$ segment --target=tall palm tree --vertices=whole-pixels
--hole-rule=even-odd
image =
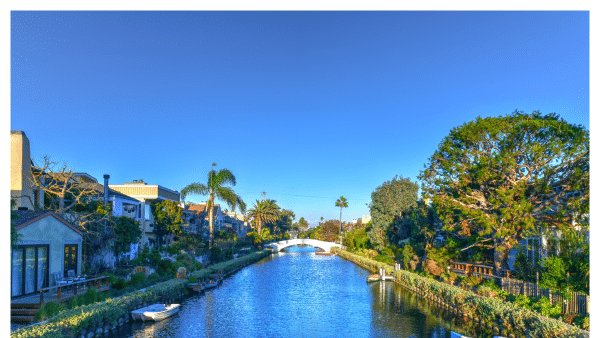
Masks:
[[[211,166],[211,170],[208,175],[208,180],[207,184],[197,183],[192,183],[183,188],[181,192],[183,199],[190,194],[209,195],[209,199],[206,204],[206,207],[209,212],[209,248],[212,248],[214,235],[213,220],[213,208],[215,196],[230,206],[233,211],[237,206],[241,212],[245,213],[246,205],[240,196],[235,193],[232,188],[225,186],[228,185],[236,186],[236,177],[227,169],[222,169],[218,171],[213,170]],[[213,163],[213,166],[217,165]]]
[[[253,204],[253,208],[248,210],[248,217],[253,218],[256,223],[257,227],[257,234],[262,234],[262,225],[275,222],[279,217],[279,211],[280,207],[277,205],[275,200],[269,200],[271,199],[262,201],[258,200]]]
[[[336,201],[335,207],[340,207],[340,244],[342,244],[342,209],[348,207],[347,199],[342,196]]]

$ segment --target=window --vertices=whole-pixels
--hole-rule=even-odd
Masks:
[[[67,277],[68,275],[68,271],[70,270],[74,270],[76,275],[78,273],[77,268],[77,244],[69,244],[64,246],[64,276]]]

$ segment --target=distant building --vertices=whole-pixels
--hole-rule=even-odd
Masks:
[[[196,204],[191,203],[186,206],[188,211],[195,214],[195,220],[197,233],[202,234],[207,237],[209,233],[209,224],[210,214],[206,207],[206,203]],[[213,205],[213,230],[217,231],[222,229],[224,221],[224,215],[219,204],[215,204],[217,205]]]
[[[365,224],[371,221],[371,216],[369,215],[362,215],[362,218],[360,220],[362,224]],[[353,224],[357,224],[359,220],[360,219],[353,219],[352,222]]]
[[[141,202],[141,206],[138,212],[142,229],[142,237],[139,243],[143,246],[153,247],[156,243],[156,237],[153,231],[153,227],[154,219],[151,210],[151,204],[158,201],[170,200],[176,202],[180,202],[180,196],[179,192],[157,185],[150,185],[140,179],[125,183],[121,185],[109,185],[110,189],[114,190],[138,201]]]
[[[225,215],[224,218],[223,227],[230,227],[237,235],[239,239],[241,239],[245,238],[248,231],[247,223],[240,219],[236,217],[235,212],[229,212],[231,213]]]

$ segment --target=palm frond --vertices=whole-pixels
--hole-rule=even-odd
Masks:
[[[232,210],[236,208],[239,197],[235,193],[232,188],[220,186],[216,186],[214,190],[215,196],[226,203]]]
[[[180,193],[183,198],[185,199],[185,197],[191,194],[203,195],[207,195],[209,192],[209,188],[205,185],[201,183],[191,183],[182,189]]]
[[[212,171],[213,174],[211,178],[212,180],[211,185],[214,187],[230,184],[233,186],[237,185],[236,184],[236,179],[232,172],[225,168],[218,171]]]

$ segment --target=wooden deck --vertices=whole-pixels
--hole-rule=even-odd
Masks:
[[[82,294],[92,287],[96,288],[101,292],[107,292],[110,288],[109,277],[104,276],[102,277],[90,278],[83,281],[74,282],[64,285],[47,288],[39,290],[38,293],[19,297],[11,299],[11,321],[28,323],[33,322],[35,314],[44,303],[52,302],[63,303],[78,295]]]

